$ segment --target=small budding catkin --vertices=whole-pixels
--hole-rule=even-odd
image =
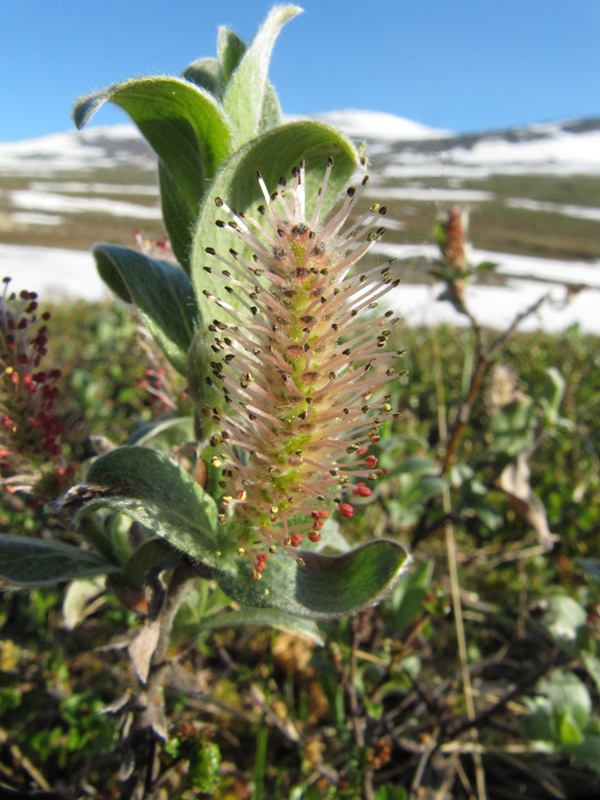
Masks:
[[[67,471],[61,459],[62,449],[61,441],[64,425],[56,413],[59,396],[60,369],[42,369],[42,362],[47,353],[49,312],[39,313],[36,293],[24,290],[17,293],[10,290],[11,278],[5,277],[0,282],[3,287],[0,297],[0,485],[11,491],[19,489],[30,491],[48,465],[55,467],[55,479],[65,477]]]
[[[232,249],[226,258],[210,247],[205,250],[219,265],[204,268],[225,278],[225,290],[235,301],[230,303],[204,291],[222,311],[208,328],[214,334],[212,376],[206,379],[222,398],[222,406],[210,411],[220,429],[211,443],[218,447],[226,493],[221,521],[234,523],[241,551],[253,560],[253,578],[259,579],[277,545],[292,549],[301,546],[305,537],[318,543],[325,520],[336,506],[341,517],[353,517],[352,495],[366,498],[372,493],[364,481],[375,481],[382,471],[377,469],[377,458],[368,452],[370,445],[379,441],[379,430],[384,418],[391,414],[390,397],[380,392],[397,371],[395,364],[401,353],[385,349],[393,325],[399,320],[389,311],[376,316],[378,301],[400,282],[391,276],[390,261],[362,272],[352,269],[385,231],[379,224],[387,209],[376,205],[351,228],[344,228],[368,182],[366,176],[359,189],[349,188],[342,204],[322,223],[319,218],[334,160],[329,159],[313,212],[308,219],[305,204],[305,163],[294,169],[289,186],[284,178],[271,195],[260,173],[257,177],[265,202],[257,209],[262,221],[230,209],[220,197],[215,202],[229,219],[216,221],[219,228],[228,227],[252,253],[251,260]]]

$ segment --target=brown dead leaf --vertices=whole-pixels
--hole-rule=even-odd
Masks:
[[[550,531],[544,506],[537,496],[533,492],[530,483],[530,473],[527,453],[521,453],[505,467],[497,481],[497,486],[506,493],[516,513],[523,519],[535,530],[539,543],[549,552],[560,537]]]

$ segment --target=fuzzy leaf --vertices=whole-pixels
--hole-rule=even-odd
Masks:
[[[163,221],[174,254],[177,260],[189,275],[191,269],[192,234],[196,220],[197,214],[187,203],[178,185],[170,172],[159,158],[158,167],[158,177],[160,192]]]
[[[216,97],[219,97],[221,88],[222,72],[221,65],[218,59],[211,57],[204,57],[193,62],[183,71],[183,77],[187,80],[204,89]]]
[[[95,552],[83,549],[59,542],[7,535],[0,535],[0,580],[15,588],[28,588],[46,586],[74,579],[106,574],[116,571],[117,567]]]
[[[191,208],[197,207],[204,185],[210,180],[230,151],[231,132],[222,108],[209,93],[192,83],[181,78],[156,76],[132,79],[109,87],[103,91],[92,94],[79,100],[74,108],[74,120],[80,130],[103,104],[110,101],[118,105],[126,111],[176,180]]]
[[[302,9],[292,5],[273,7],[253,41],[246,51],[228,83],[223,99],[223,106],[230,119],[234,133],[236,147],[240,147],[258,134],[260,130],[263,109],[268,82],[267,78],[270,59],[276,39],[285,23],[300,13]]]
[[[232,134],[229,123],[221,106],[213,96],[192,82],[177,77],[147,77],[129,80],[109,87],[103,91],[92,94],[79,100],[74,109],[74,122],[80,130],[105,102],[113,102],[125,110],[155,151],[177,187],[187,208],[187,217],[195,219],[204,192],[220,166],[230,154]],[[170,226],[176,217],[175,211],[167,211],[165,218],[169,235],[174,239],[180,239],[182,235],[181,226],[172,232]],[[163,198],[163,211],[170,201],[168,196]],[[181,264],[186,267],[186,259]]]
[[[208,91],[220,99],[233,72],[237,68],[246,48],[245,44],[234,32],[227,28],[219,27],[218,49],[219,59],[209,58],[200,59],[190,64],[183,73],[183,77]],[[276,91],[268,80],[265,89],[262,111],[258,133],[281,123],[282,114]]]
[[[305,618],[324,619],[352,613],[379,601],[408,566],[412,559],[403,548],[394,541],[379,539],[340,555],[328,556],[302,551],[296,553],[306,564],[300,567],[294,558],[280,552],[270,558],[262,580],[256,581],[251,578],[251,563],[245,558],[236,559],[224,568],[213,570],[213,575],[220,587],[229,597],[243,605],[277,609]]]
[[[246,51],[246,45],[235,32],[225,26],[220,26],[218,30],[217,43],[217,55],[220,66],[221,73],[221,84],[222,88],[226,87],[233,73],[238,67],[243,56]]]
[[[180,268],[167,262],[150,258],[133,250],[115,245],[98,245],[93,252],[99,273],[107,285],[122,299],[136,304],[145,323],[171,363],[181,374],[186,375],[187,356],[194,334],[194,327],[197,320],[197,311],[192,284],[186,273]]]
[[[422,613],[424,609],[424,600],[430,592],[430,587],[434,566],[434,562],[430,560],[423,564],[403,581],[397,584],[394,588],[389,599],[389,604],[397,630],[405,630],[412,625],[418,614]]]
[[[291,171],[305,157],[308,162],[306,180],[307,214],[314,208],[329,156],[334,157],[335,163],[324,202],[323,214],[332,206],[359,164],[358,153],[349,139],[332,127],[308,120],[303,120],[282,125],[265,133],[236,152],[220,171],[203,203],[194,237],[192,276],[202,319],[206,325],[215,317],[216,306],[202,294],[204,289],[218,296],[223,294],[223,281],[215,261],[205,254],[206,246],[212,246],[221,254],[227,255],[230,246],[243,254],[249,255],[238,238],[225,229],[217,229],[215,221],[224,217],[223,211],[215,206],[215,197],[220,196],[233,208],[239,211],[254,211],[264,200],[256,179],[256,170],[261,172],[269,189],[274,189],[281,175],[290,175]],[[209,274],[202,269],[206,265],[215,268],[214,274]],[[235,302],[234,298],[228,296],[228,302]]]
[[[277,609],[267,608],[244,608],[239,610],[211,616],[204,619],[197,627],[201,630],[210,630],[230,628],[244,626],[268,626],[309,637],[317,644],[324,645],[323,640],[316,625],[312,620],[304,619]]]
[[[282,123],[282,112],[277,93],[271,83],[269,82],[266,87],[263,104],[258,133],[262,133]]]
[[[93,462],[86,475],[86,483],[73,488],[55,503],[52,509],[56,514],[78,521],[85,512],[101,507],[124,513],[179,550],[209,566],[223,565],[223,557],[218,555],[219,545],[216,530],[217,509],[214,502],[184,469],[165,456],[152,449],[134,446],[126,446],[110,451]]]
[[[211,408],[219,404],[220,397],[210,383],[205,380],[212,375],[211,363],[214,359],[214,353],[210,347],[210,342],[204,329],[198,329],[192,341],[188,355],[187,373],[188,377],[188,392],[196,407],[201,413],[197,416],[198,428],[205,438],[214,426],[210,418],[202,414],[202,409],[207,406]],[[202,297],[205,304],[207,299]]]

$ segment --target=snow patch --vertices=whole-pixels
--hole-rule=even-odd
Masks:
[[[575,134],[557,130],[553,136],[529,140],[511,141],[501,136],[484,138],[469,147],[460,145],[438,152],[419,152],[412,149],[389,155],[392,162],[382,171],[383,177],[391,179],[424,176],[471,178],[484,178],[494,174],[583,175],[600,175],[600,131],[588,131]]]
[[[0,169],[9,174],[50,174],[66,170],[91,170],[116,167],[120,164],[134,165],[144,169],[153,169],[155,165],[154,158],[141,149],[142,137],[133,125],[116,125],[114,126],[99,126],[81,133],[77,131],[68,131],[20,141],[0,143]],[[139,154],[132,151],[132,146],[141,148]]]
[[[111,294],[98,275],[93,257],[90,252],[54,248],[0,244],[0,277],[11,277],[11,290],[18,292],[24,289],[37,292],[42,301],[59,300],[64,297],[74,297],[94,301],[108,298]]]
[[[64,223],[64,217],[57,215],[24,211],[22,212],[16,212],[11,214],[10,217],[13,223],[31,226],[46,225],[55,226]]]
[[[515,320],[518,314],[530,307],[547,293],[546,287],[537,282],[525,281],[515,281],[504,287],[471,286],[467,290],[467,298],[474,315],[486,325],[502,330]],[[529,317],[517,328],[522,331],[544,330],[550,332],[557,332],[578,324],[585,333],[600,334],[600,316],[598,312],[598,296],[596,292],[588,291],[579,293],[567,305],[565,291],[553,286],[549,298],[536,313]],[[437,300],[445,287],[440,283],[433,285],[399,285],[386,296],[384,305],[403,317],[407,325],[424,325],[428,326],[444,323],[455,325],[467,325],[467,319],[457,312],[449,302]]]
[[[29,183],[29,191],[53,191],[66,194],[104,194],[146,196],[159,196],[159,191],[158,186],[142,184],[90,183],[75,181],[34,181]]]
[[[339,128],[349,136],[355,138],[382,141],[417,140],[444,138],[453,135],[449,132],[432,128],[392,114],[382,112],[347,109],[314,115],[314,119]]]
[[[497,264],[496,273],[510,277],[526,279],[531,282],[535,282],[538,287],[543,284],[549,289],[556,286],[579,284],[600,291],[600,261],[566,261],[490,251],[476,248],[469,248],[469,262],[474,265],[484,262],[491,262]],[[393,258],[399,261],[422,259],[432,262],[439,258],[439,249],[434,245],[394,244],[381,241],[374,246],[374,251],[383,258]]]
[[[583,168],[588,172],[600,173],[600,130],[585,133],[573,134],[561,132],[551,137],[528,141],[510,142],[503,138],[482,140],[472,148],[457,148],[452,151],[452,160],[465,164],[470,164],[509,167],[516,164],[550,168],[554,169],[558,164],[565,166],[570,164],[573,171]]]
[[[385,196],[386,200],[391,199],[421,201],[426,202],[481,202],[493,200],[496,196],[492,192],[481,190],[430,188],[408,187],[386,187],[370,188],[365,191],[364,196],[380,197]]]
[[[515,198],[506,201],[506,205],[513,208],[535,211],[539,211],[559,214],[576,218],[596,221],[600,221],[600,208],[563,204],[530,200],[525,198]]]
[[[70,213],[83,213],[87,212],[102,213],[120,217],[139,219],[156,220],[162,219],[161,209],[157,207],[149,207],[123,201],[107,200],[100,198],[70,197],[43,191],[14,190],[8,193],[13,207],[38,211]]]
[[[519,327],[523,330],[543,329],[554,332],[578,323],[585,332],[600,334],[600,317],[598,310],[600,283],[600,262],[564,262],[476,250],[473,254],[473,261],[491,260],[500,263],[499,270],[508,277],[507,286],[469,286],[466,293],[475,316],[487,325],[498,328],[506,327],[518,314],[548,293],[549,299],[538,312]],[[5,275],[13,277],[12,289],[16,290],[27,289],[38,292],[42,300],[60,299],[65,296],[78,297],[91,301],[107,298],[110,293],[97,274],[93,258],[88,252],[0,244],[0,277]],[[465,324],[466,320],[448,302],[437,299],[444,289],[443,283],[430,285],[400,285],[385,297],[385,307],[394,309],[409,325],[429,325],[441,323]],[[377,250],[383,255],[407,259],[419,257],[435,258],[438,250],[432,246],[404,245],[385,245],[378,243]],[[573,296],[567,305],[565,285],[569,283],[581,283],[591,287]]]
[[[556,332],[576,324],[586,333],[600,334],[599,296],[600,288],[600,262],[567,262],[472,249],[470,261],[475,264],[488,260],[498,264],[497,273],[507,276],[506,286],[481,286],[474,284],[467,286],[467,300],[476,318],[488,326],[501,329],[509,325],[518,314],[529,307],[545,294],[548,298],[539,311],[519,326],[519,330],[530,331],[540,329],[550,332]],[[467,319],[456,311],[449,302],[438,300],[445,287],[442,282],[431,284],[417,285],[401,284],[386,297],[385,305],[401,315],[409,325],[430,325],[442,323],[467,325]],[[435,260],[440,253],[434,245],[397,245],[381,242],[376,245],[377,252],[383,257],[393,257],[399,261],[417,259]],[[584,289],[571,297],[567,290],[568,285],[582,285]]]

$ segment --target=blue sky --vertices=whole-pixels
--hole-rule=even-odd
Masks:
[[[270,72],[286,114],[305,114],[347,108],[389,112],[431,126],[462,132],[484,130],[566,117],[600,116],[600,2],[594,0],[379,0],[299,0],[306,12],[286,25],[277,44]],[[266,0],[69,0],[0,0],[0,141],[16,140],[69,129],[71,104],[79,96],[135,75],[179,73],[192,59],[215,54],[217,25],[228,25],[248,42],[273,3]],[[121,112],[103,107],[95,120],[100,125],[124,120]]]

